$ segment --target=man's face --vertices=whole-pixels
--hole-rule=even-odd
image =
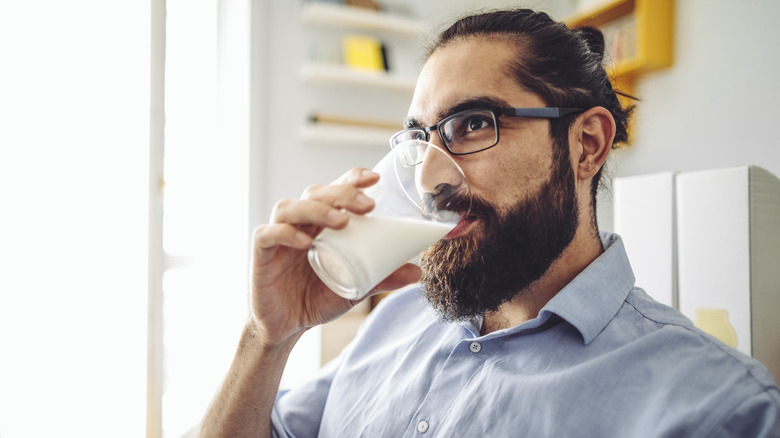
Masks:
[[[465,319],[493,311],[519,294],[546,272],[550,265],[570,243],[578,224],[574,179],[567,146],[554,146],[549,133],[549,122],[544,119],[501,117],[498,122],[500,139],[495,147],[476,154],[455,157],[468,179],[474,197],[472,211],[448,240],[440,242],[424,253],[421,259],[423,271],[422,285],[425,295],[445,319]],[[539,97],[521,88],[508,72],[518,50],[506,42],[472,38],[437,49],[423,68],[409,113],[411,123],[429,127],[452,113],[471,108],[492,106],[515,107],[541,107],[546,105]],[[430,140],[440,145],[440,139],[434,134]]]

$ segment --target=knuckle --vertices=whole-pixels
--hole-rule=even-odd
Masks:
[[[254,248],[257,250],[263,250],[272,248],[283,243],[291,238],[297,232],[296,228],[288,224],[272,224],[261,226],[256,228],[254,234]]]
[[[302,199],[309,199],[317,193],[317,192],[321,191],[324,186],[320,184],[316,184],[308,187],[304,190],[302,197]]]
[[[263,224],[265,225],[260,225],[254,228],[252,235],[254,240],[257,240],[264,232],[267,226],[267,225]]]
[[[272,209],[271,218],[271,222],[276,222],[279,218],[282,212],[287,211],[296,201],[289,199],[281,199],[275,203]]]
[[[269,231],[270,225],[262,225],[255,228],[253,235],[253,240],[256,247],[261,248],[267,245]]]

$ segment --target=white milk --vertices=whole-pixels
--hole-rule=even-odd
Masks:
[[[338,294],[349,299],[360,299],[377,284],[405,263],[412,259],[441,238],[454,228],[455,224],[444,224],[415,219],[368,215],[368,216],[351,215],[348,225],[342,230],[325,229],[316,239],[309,253],[309,259],[313,269],[322,280],[326,284]]]

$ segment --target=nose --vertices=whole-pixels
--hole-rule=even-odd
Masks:
[[[446,151],[447,149],[441,136],[438,129],[433,128],[428,133],[428,139],[427,141],[431,144],[435,145]]]
[[[433,203],[432,208],[450,210],[454,208],[454,203],[468,193],[468,186],[461,170],[444,147],[431,142],[426,149],[421,163],[417,166],[415,178],[421,198],[426,199]]]

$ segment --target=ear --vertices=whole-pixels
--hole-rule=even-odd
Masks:
[[[616,125],[614,119],[609,111],[602,107],[594,107],[581,114],[579,122],[575,124],[575,132],[571,133],[575,136],[576,146],[574,153],[580,155],[576,158],[577,162],[577,179],[584,180],[594,177],[604,163],[612,146],[616,129]]]

